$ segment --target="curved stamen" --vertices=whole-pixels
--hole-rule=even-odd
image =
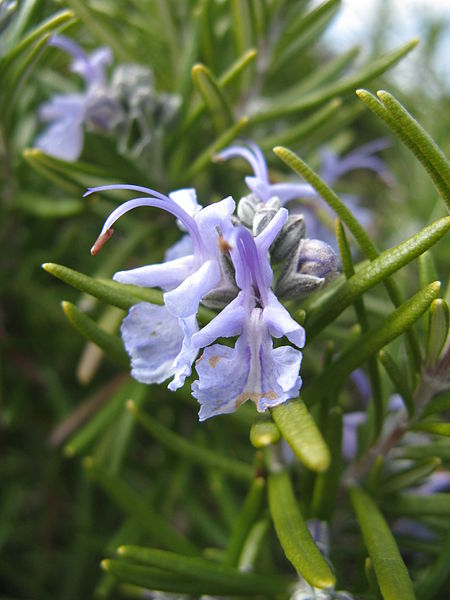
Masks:
[[[108,185],[91,188],[84,194],[84,197],[98,191],[122,189],[145,192],[143,193],[154,193],[158,197],[136,198],[123,203],[114,210],[109,216],[104,224],[97,242],[94,244],[93,249],[99,250],[111,235],[105,236],[106,232],[111,230],[112,226],[121,216],[137,207],[146,206],[160,208],[173,215],[181,221],[193,239],[194,248],[194,252],[200,252],[204,249],[202,240],[195,220],[177,204],[168,197],[160,193],[144,187],[129,185]]]
[[[239,157],[244,158],[251,166],[255,176],[258,178],[262,179],[265,183],[269,183],[268,178],[267,171],[265,167],[265,162],[263,167],[261,166],[260,161],[257,156],[248,149],[244,147],[238,146],[232,146],[217,154],[216,158],[220,160],[227,160],[232,158]]]
[[[269,184],[269,176],[266,161],[262,152],[260,148],[256,144],[252,142],[248,142],[248,145],[251,149],[256,159],[258,164],[258,168],[255,172],[255,175]]]
[[[64,51],[68,54],[74,59],[79,60],[85,62],[88,66],[88,57],[79,45],[69,38],[65,36],[61,35],[52,35],[49,40],[48,43],[50,46],[58,48]]]

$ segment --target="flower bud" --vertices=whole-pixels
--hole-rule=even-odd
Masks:
[[[272,260],[277,261],[283,260],[297,248],[300,242],[304,238],[305,232],[305,224],[303,215],[300,214],[296,215],[290,215],[286,223],[283,227],[280,233],[272,245],[270,251]]]
[[[337,258],[333,249],[327,244],[320,240],[316,240],[302,239],[297,247],[286,259],[284,268],[276,284],[276,294],[286,299],[302,297],[308,295],[322,287],[328,278],[329,278],[336,272],[337,264]]]
[[[238,202],[237,209],[237,215],[242,224],[250,228],[252,227],[255,214],[257,210],[257,207],[260,203],[259,199],[253,194],[244,197]]]

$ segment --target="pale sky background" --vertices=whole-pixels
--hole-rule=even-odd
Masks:
[[[424,20],[435,20],[444,24],[445,32],[436,51],[433,62],[434,67],[441,81],[445,82],[446,89],[450,92],[450,0],[389,0],[388,3],[391,8],[389,23],[385,31],[385,50],[396,48],[414,37],[423,38],[423,26]],[[360,45],[364,51],[364,36],[371,30],[374,19],[384,3],[384,0],[343,0],[342,7],[328,29],[324,37],[326,43],[331,44],[341,52],[355,45]],[[393,69],[391,77],[398,83],[408,86],[417,74],[416,66],[423,48],[419,47]],[[319,0],[316,4],[320,4],[324,0]]]

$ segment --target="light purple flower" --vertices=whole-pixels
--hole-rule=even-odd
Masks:
[[[114,222],[127,212],[140,206],[158,207],[174,215],[180,221],[192,240],[192,253],[158,264],[150,265],[116,273],[114,279],[122,283],[137,285],[143,287],[159,287],[165,291],[164,300],[167,310],[177,318],[187,318],[197,313],[199,304],[203,297],[216,288],[226,284],[226,276],[221,265],[221,254],[219,230],[223,235],[232,228],[231,216],[236,205],[231,197],[198,210],[193,189],[179,190],[166,196],[154,190],[140,186],[126,185],[109,185],[89,189],[86,195],[99,191],[122,189],[144,193],[146,197],[137,198],[121,204],[107,219],[99,237],[91,251],[94,255],[110,236]]]
[[[113,233],[112,226],[117,219],[134,208],[145,206],[161,208],[177,217],[182,228],[187,231],[192,243],[190,255],[184,252],[172,259],[162,263],[116,273],[114,279],[122,283],[134,284],[143,287],[160,287],[166,292],[164,296],[165,306],[158,306],[143,302],[132,307],[122,324],[121,332],[125,347],[131,358],[132,376],[143,383],[159,383],[173,376],[169,389],[174,390],[183,385],[186,377],[190,375],[192,364],[200,349],[192,346],[191,338],[198,330],[196,315],[199,304],[204,295],[221,285],[226,277],[221,268],[221,252],[219,231],[228,233],[232,226],[230,217],[236,205],[231,197],[202,209],[197,202],[195,190],[189,189],[175,191],[166,196],[154,190],[133,185],[110,185],[90,189],[85,195],[99,191],[121,189],[145,193],[146,197],[134,199],[124,203],[111,213],[104,225],[100,235],[91,252],[95,255]]]
[[[260,202],[265,203],[274,198],[278,198],[282,206],[291,200],[301,198],[312,198],[317,196],[317,193],[313,187],[306,183],[295,184],[287,183],[270,183],[268,171],[265,159],[261,151],[258,146],[252,143],[248,143],[248,147],[242,146],[230,146],[216,155],[216,159],[221,160],[226,160],[237,157],[242,157],[249,163],[253,170],[255,176],[247,176],[245,179],[247,186]]]
[[[270,288],[273,276],[268,257],[269,248],[289,216],[286,209],[280,209],[262,232],[255,239],[244,227],[236,227],[227,240],[231,247],[230,251],[235,269],[236,282],[241,291],[238,295],[220,314],[192,337],[192,345],[199,348],[207,346],[220,337],[239,336],[233,349],[220,343],[207,347],[195,366],[200,378],[192,384],[192,393],[201,405],[199,416],[201,421],[218,414],[234,412],[246,400],[254,401],[259,412],[297,396],[302,383],[299,375],[302,353],[288,345],[274,349],[272,337],[279,338],[285,336],[300,349],[305,343],[305,331],[280,303]]]
[[[100,48],[88,56],[77,43],[62,35],[53,35],[49,41],[49,45],[62,49],[72,56],[71,70],[81,76],[84,80],[86,88],[84,92],[63,95],[59,93],[39,108],[39,116],[42,121],[50,123],[48,127],[36,140],[35,145],[48,154],[67,161],[74,161],[78,159],[81,153],[83,144],[83,125],[106,131],[112,128],[121,116],[121,108],[112,91],[106,85],[106,67],[112,63],[112,54],[109,48]]]

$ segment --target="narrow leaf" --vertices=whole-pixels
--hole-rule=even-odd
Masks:
[[[378,283],[382,282],[393,273],[410,262],[442,238],[450,229],[450,217],[443,217],[394,247],[384,251],[363,267],[347,281],[336,287],[330,295],[326,296],[323,300],[319,299],[307,308],[306,325],[309,339],[320,331],[328,324],[334,321],[341,312],[365,292]]]
[[[450,562],[450,531],[447,531],[442,548],[435,562],[426,570],[424,575],[419,579],[416,585],[416,592],[418,600],[432,600],[438,598],[438,594],[445,584],[448,579],[449,574],[448,569]]]
[[[172,527],[161,515],[154,512],[146,498],[127,484],[122,477],[118,477],[95,463],[92,458],[86,458],[83,463],[85,469],[95,482],[99,484],[112,500],[125,512],[131,517],[136,518],[140,524],[156,542],[170,549],[188,554],[197,554],[198,552],[194,545]]]
[[[430,176],[440,196],[448,203],[449,201],[449,189],[445,181],[439,172],[422,151],[422,150],[397,121],[394,117],[378,99],[367,91],[360,89],[356,91],[360,99],[376,114],[381,118],[396,135],[413,153],[422,164]]]
[[[418,431],[422,431],[441,436],[450,437],[450,423],[446,422],[423,421],[418,423],[411,427],[411,430]]]
[[[262,507],[265,484],[265,480],[261,477],[257,477],[253,481],[243,505],[235,520],[225,555],[224,564],[231,566],[238,566],[242,550],[251,529],[259,515]]]
[[[444,153],[424,129],[392,95],[382,90],[377,92],[377,96],[381,100],[396,122],[413,141],[443,180],[447,188],[448,192],[446,197],[447,205],[450,211],[450,163]]]
[[[406,331],[426,310],[433,300],[438,295],[440,288],[440,282],[434,282],[419,292],[384,319],[382,323],[371,328],[364,334],[348,349],[342,354],[327,369],[327,377],[317,377],[307,388],[304,393],[307,398],[316,400],[335,390],[345,378],[370,356],[377,352],[391,341]]]
[[[220,133],[232,124],[232,116],[231,109],[225,97],[219,84],[209,69],[205,66],[201,64],[197,64],[192,67],[192,75],[195,86],[201,95],[207,108],[211,113],[215,124],[216,130]]]
[[[170,571],[177,575],[182,575],[208,582],[222,585],[230,593],[231,588],[237,594],[253,594],[257,593],[266,594],[286,593],[291,584],[291,580],[275,575],[266,575],[254,573],[242,573],[231,567],[214,563],[201,558],[178,555],[172,552],[134,546],[121,546],[118,550],[119,555],[127,559],[131,559],[149,566]]]
[[[442,299],[437,299],[430,305],[429,318],[429,322],[426,352],[426,364],[428,368],[434,368],[436,365],[449,333],[449,309],[447,303]]]
[[[329,445],[331,457],[331,461],[329,469],[324,473],[320,473],[317,477],[315,483],[312,500],[312,510],[315,516],[322,520],[328,520],[331,518],[336,500],[342,463],[342,409],[339,407],[334,407],[330,412],[327,425],[327,440]]]
[[[337,114],[342,104],[341,99],[337,98],[330,102],[306,119],[295,126],[290,126],[283,131],[274,135],[262,139],[259,145],[263,151],[267,151],[277,145],[295,143],[305,138]]]
[[[430,459],[426,459],[415,464],[411,467],[403,470],[394,474],[380,482],[376,491],[381,494],[391,494],[412,486],[433,473],[436,469],[440,467],[442,463],[441,459],[435,457]]]
[[[431,495],[421,495],[409,493],[395,495],[395,500],[390,498],[383,501],[383,506],[387,512],[397,515],[414,517],[425,516],[433,516],[450,517],[450,493],[435,493]]]
[[[238,122],[228,129],[220,136],[199,156],[194,161],[183,176],[183,180],[189,181],[203,169],[208,165],[214,155],[231,143],[241,132],[248,124],[248,117],[242,117]]]
[[[351,91],[386,71],[414,48],[418,43],[417,39],[412,41],[398,49],[384,55],[378,59],[363,67],[351,75],[341,79],[338,83],[333,82],[312,93],[305,96],[298,102],[291,103],[284,106],[280,105],[265,111],[258,112],[250,117],[250,123],[251,125],[261,122],[276,119],[282,116],[302,112],[316,107],[338,96],[340,96]]]
[[[313,418],[308,411],[303,401],[299,398],[281,404],[271,409],[272,416],[276,425],[298,459],[310,469],[319,472],[324,471],[329,467],[330,461],[330,454],[327,446]]]
[[[414,416],[415,408],[415,401],[411,390],[408,385],[408,383],[402,371],[386,349],[384,349],[379,352],[380,363],[381,362],[394,386],[396,391],[400,394],[404,402],[410,417]]]
[[[277,535],[286,556],[301,576],[316,588],[326,588],[335,584],[335,578],[319,549],[312,538],[301,513],[293,491],[291,482],[287,471],[279,471],[268,475],[269,506]]]
[[[47,272],[71,286],[95,297],[105,302],[126,310],[135,304],[144,301],[156,304],[163,304],[162,292],[157,291],[150,288],[144,288],[137,286],[125,284],[121,284],[113,281],[95,279],[64,266],[53,263],[44,263],[42,266]]]
[[[173,432],[151,417],[147,414],[139,410],[134,403],[129,402],[127,406],[128,409],[138,421],[150,434],[171,451],[181,455],[185,459],[210,468],[217,469],[235,478],[248,481],[252,479],[253,475],[253,468],[244,462],[237,460],[215,452],[210,449],[186,439]]]
[[[385,600],[411,600],[415,598],[411,581],[393,536],[383,516],[371,498],[363,490],[356,488],[351,488],[350,494],[353,505],[373,567],[375,571],[382,595]]]
[[[279,442],[281,438],[280,431],[273,421],[265,419],[261,419],[253,423],[250,430],[250,441],[255,448],[262,448]]]
[[[72,303],[65,301],[62,305],[64,312],[71,323],[80,334],[90,341],[91,341],[101,348],[105,353],[109,357],[122,367],[129,368],[129,358],[123,347],[121,339],[117,336],[111,334],[100,328],[94,320],[81,311]]]

